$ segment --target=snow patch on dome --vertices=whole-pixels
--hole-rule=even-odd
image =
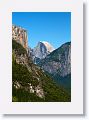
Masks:
[[[42,42],[46,47],[48,52],[53,52],[51,51],[55,50],[53,46],[49,43],[46,41],[39,41]]]

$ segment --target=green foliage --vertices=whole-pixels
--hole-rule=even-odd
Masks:
[[[30,73],[27,68],[27,67],[20,64],[18,64],[14,61],[13,60],[12,67],[12,77],[13,81],[18,81],[22,83],[24,85],[28,84],[26,83],[31,83],[32,85],[37,86],[39,82],[38,81],[37,79],[33,78],[33,73]]]
[[[13,50],[12,53],[12,61],[15,61],[15,54]]]
[[[25,54],[27,54],[27,52],[25,48],[23,48],[23,46],[15,41],[16,40],[12,40],[12,49],[17,51],[18,53],[18,55]]]
[[[40,76],[39,78],[41,81],[42,85],[45,95],[45,102],[58,102],[58,101],[62,102],[67,101],[65,102],[70,101],[71,101],[70,99],[70,95],[66,92],[68,91],[65,91],[63,87],[60,87],[55,84],[49,75],[45,74],[40,70],[38,71],[40,72],[38,72]],[[13,81],[17,81],[21,82],[22,85],[26,87],[27,83],[31,83],[34,86],[36,86],[40,83],[36,80],[38,79],[34,79],[34,73],[31,74],[27,69],[25,66],[18,64],[14,62],[12,68],[13,66],[12,71],[12,75]],[[41,99],[34,94],[30,93],[29,93],[23,89],[16,90],[14,87],[13,92],[13,101],[23,101],[23,102],[27,101],[25,102],[36,101],[34,102],[39,101],[43,101],[43,99]]]
[[[35,65],[31,62],[29,61],[28,65],[31,70],[31,71],[28,70],[26,66],[21,64],[17,64],[15,58],[15,51],[19,54],[17,55],[26,54],[27,54],[26,50],[18,43],[17,42],[13,40],[12,43],[13,52],[12,53],[12,78],[13,82],[12,89],[12,101],[15,102],[68,102],[66,101],[70,102],[71,101],[71,97],[63,87],[59,86],[58,86],[54,83],[52,78],[47,74],[45,73]],[[45,100],[39,97],[34,93],[31,93],[27,90],[25,89],[28,87],[28,83],[31,83],[32,86],[36,86],[40,84],[41,84],[42,87],[45,95]],[[23,87],[19,89],[16,89],[14,86],[14,82],[19,82]],[[39,77],[39,82],[38,80]]]
[[[18,98],[16,96],[12,96],[12,102],[18,102]]]
[[[36,97],[36,94],[32,93],[28,93],[30,92],[23,90],[25,89],[16,89],[13,85],[12,96],[13,96],[12,99],[13,102],[43,102],[45,100],[41,98],[40,99],[37,95]]]
[[[45,92],[45,101],[48,102],[70,102],[71,101],[71,97],[65,89],[61,86],[57,86],[57,84],[53,82],[52,78],[46,74],[46,78],[42,77],[43,88]]]
[[[53,76],[53,78],[57,84],[63,86],[64,87],[66,91],[68,91],[69,94],[71,94],[71,74],[69,74],[64,77],[61,76],[57,74]]]

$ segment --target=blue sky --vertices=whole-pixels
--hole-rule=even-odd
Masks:
[[[34,48],[40,40],[41,41],[46,41],[52,44],[54,48],[58,48],[61,45],[66,42],[71,41],[71,13],[69,12],[13,12],[12,15],[12,24],[14,24],[18,26],[20,26],[25,29],[27,30],[28,36],[28,43],[31,48]]]

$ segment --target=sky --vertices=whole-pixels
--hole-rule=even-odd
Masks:
[[[71,12],[13,12],[12,15],[12,24],[19,26],[25,29],[26,31],[27,29],[28,39],[28,45],[32,48],[36,47],[36,46],[39,41],[46,41],[50,43],[55,49],[59,47],[63,44],[67,42],[71,41]]]

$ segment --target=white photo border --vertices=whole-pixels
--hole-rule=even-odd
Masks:
[[[0,3],[0,36],[1,34],[0,53],[1,57],[0,62],[0,72],[1,76],[0,81],[0,112],[4,114],[83,114],[83,4],[82,0],[14,0],[16,1],[11,0],[5,1],[7,0],[2,0]],[[12,102],[12,12],[71,12],[71,102]]]

